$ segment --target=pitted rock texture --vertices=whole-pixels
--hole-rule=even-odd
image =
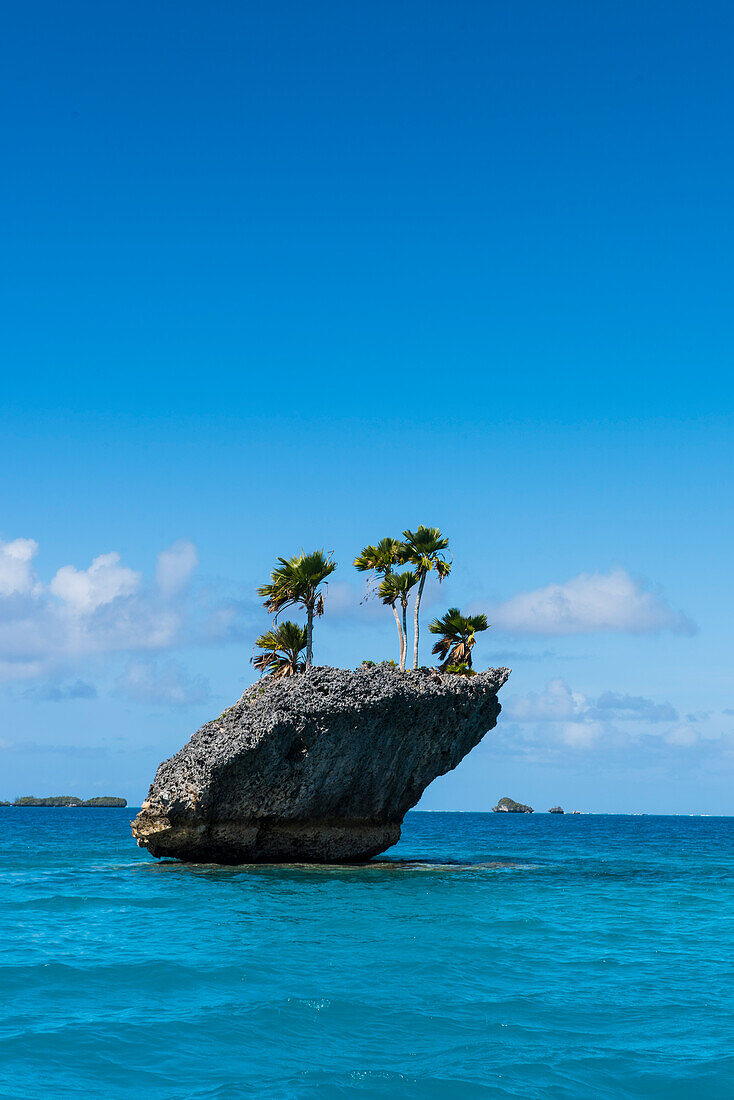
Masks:
[[[424,669],[402,673],[386,664],[354,672],[321,667],[285,680],[261,679],[217,719],[204,725],[175,756],[161,764],[132,830],[139,844],[156,856],[215,863],[279,862],[348,862],[368,859],[398,842],[405,813],[416,804],[431,780],[453,769],[496,723],[501,708],[496,695],[511,670],[494,668],[470,678]]]

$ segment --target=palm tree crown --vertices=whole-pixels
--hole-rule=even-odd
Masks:
[[[312,637],[314,616],[322,616],[324,608],[323,596],[318,588],[336,568],[331,554],[327,555],[320,549],[309,554],[303,552],[288,559],[278,558],[278,565],[272,570],[270,583],[260,586],[257,591],[259,596],[263,597],[266,609],[277,616],[287,606],[302,605],[307,613],[306,670],[312,665]]]
[[[304,670],[304,662],[299,659],[307,644],[306,629],[290,621],[283,621],[275,628],[258,637],[256,644],[263,652],[252,658],[252,662],[261,673],[268,673],[277,678],[293,675]]]
[[[399,564],[405,551],[405,547],[403,543],[391,537],[387,537],[380,540],[377,544],[364,547],[360,555],[356,557],[353,564],[358,571],[375,573],[386,578],[392,574],[393,566]],[[405,643],[403,629],[395,602],[383,601],[391,606],[395,618],[399,639],[399,645],[401,660]],[[374,592],[371,583],[372,577],[368,578],[367,592],[362,602],[370,597]]]
[[[418,572],[428,572],[435,568],[440,572],[442,568],[446,570],[441,575],[446,576],[450,570],[450,563],[446,562],[443,552],[449,548],[449,540],[443,536],[438,528],[421,525],[415,531],[407,530],[403,532],[404,550],[402,561],[412,563]]]
[[[475,634],[488,629],[486,615],[464,616],[458,608],[450,608],[443,617],[434,619],[429,626],[430,632],[440,636],[438,641],[433,645],[432,653],[441,657],[443,661],[441,668],[445,669],[450,666],[464,664],[472,666],[472,650],[476,641]]]
[[[383,603],[392,607],[397,619],[397,610],[396,605],[400,603],[402,610],[402,627],[400,631],[400,669],[404,671],[407,654],[407,609],[410,592],[417,582],[418,578],[415,572],[410,569],[399,573],[390,572],[383,580],[378,589],[378,594]]]
[[[391,573],[393,566],[400,563],[406,546],[400,541],[390,537],[386,537],[380,540],[377,544],[364,547],[361,553],[354,561],[355,568],[362,572],[372,571],[383,575]]]
[[[403,532],[403,536],[405,547],[401,555],[402,563],[409,564],[413,567],[419,580],[419,586],[415,601],[414,618],[414,653],[413,668],[418,669],[419,638],[419,612],[425,580],[428,573],[435,570],[440,583],[450,573],[451,562],[447,561],[443,552],[448,549],[449,540],[443,536],[438,528],[421,525],[415,531],[407,530]]]

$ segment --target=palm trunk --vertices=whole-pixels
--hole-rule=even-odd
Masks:
[[[307,671],[311,668],[312,660],[312,646],[313,624],[313,608],[309,607],[307,610],[307,633],[306,656],[306,663],[305,667]]]
[[[404,671],[407,657],[407,599],[402,606],[403,634],[403,638],[401,646],[401,656],[400,667],[401,671]]]
[[[419,613],[421,598],[426,576],[426,572],[422,572],[415,602],[414,615],[414,644],[413,669],[418,669],[419,637]]]
[[[404,667],[403,662],[404,640],[403,628],[401,624],[399,614],[396,606],[394,602],[391,606],[395,617],[399,637],[400,657],[400,665],[401,669]]]

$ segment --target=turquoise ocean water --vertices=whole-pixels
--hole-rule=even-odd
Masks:
[[[69,1097],[229,1100],[233,1098],[502,1098],[724,1098],[734,1096],[734,819],[709,818],[411,813],[388,863],[360,868],[217,868],[158,863],[134,846],[129,830],[130,810],[0,810],[0,1093],[4,1100]]]

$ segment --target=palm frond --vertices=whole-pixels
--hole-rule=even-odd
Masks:
[[[444,666],[466,664],[471,667],[472,661],[471,652],[475,644],[477,633],[488,629],[486,615],[482,614],[471,616],[464,616],[459,609],[454,607],[449,609],[442,618],[436,618],[429,625],[430,632],[439,636],[431,652],[444,660]]]
[[[319,550],[308,554],[303,552],[288,559],[278,558],[278,565],[272,570],[270,582],[260,586],[257,591],[268,611],[276,615],[287,607],[300,604],[318,614],[323,613],[323,597],[318,591],[319,586],[334,572],[336,566],[331,555]],[[315,611],[318,604],[322,610]]]
[[[385,577],[378,589],[378,595],[384,604],[391,606],[398,602],[406,608],[410,592],[417,582],[418,578],[415,572],[410,570],[397,573],[392,572]]]
[[[252,663],[261,673],[266,672],[277,678],[294,674],[303,670],[305,664],[299,658],[306,645],[306,629],[290,621],[285,621],[258,637],[256,644],[263,652],[252,658]]]
[[[415,568],[419,575],[423,575],[435,569],[440,581],[449,574],[451,567],[451,562],[446,560],[443,552],[449,548],[449,540],[442,535],[441,531],[437,528],[420,525],[415,531],[407,530],[403,531],[404,548],[401,554],[401,563],[410,564]]]
[[[382,538],[376,545],[369,545],[363,548],[362,552],[354,560],[354,567],[363,572],[376,572],[380,574],[388,574],[394,565],[399,564],[404,550],[404,544],[400,541],[390,537]]]

